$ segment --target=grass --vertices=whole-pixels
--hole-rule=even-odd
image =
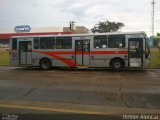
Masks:
[[[149,68],[160,68],[160,50],[159,52],[158,48],[152,48],[151,51],[151,59]],[[9,54],[7,50],[3,48],[0,48],[0,65],[5,65],[3,66],[7,65],[5,66],[9,65]]]
[[[9,53],[6,49],[2,48],[0,48],[0,65],[9,65]]]
[[[160,52],[158,48],[152,48],[151,51],[151,59],[149,68],[160,68]]]

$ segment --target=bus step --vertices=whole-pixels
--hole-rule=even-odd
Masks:
[[[77,66],[78,69],[84,69],[88,68],[88,66]]]

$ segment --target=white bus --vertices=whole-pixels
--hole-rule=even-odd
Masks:
[[[128,68],[132,67],[137,68],[145,68],[149,65],[150,59],[150,51],[147,38],[145,32],[127,32],[123,33],[108,33],[86,34],[80,34],[58,35],[52,35],[30,36],[17,36],[11,38],[10,43],[10,59],[11,65],[18,66],[39,66],[43,69],[47,70],[53,67],[65,67],[92,68],[101,67],[105,68],[109,67],[115,70],[120,70],[123,68]]]

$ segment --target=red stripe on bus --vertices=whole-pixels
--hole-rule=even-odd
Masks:
[[[56,55],[55,52],[43,52],[33,51],[36,52],[41,53],[47,55],[48,55],[55,58],[56,59],[57,59],[68,65],[70,67],[76,66],[75,65],[75,61],[67,59],[64,58]],[[76,64],[77,64],[77,63],[76,62]]]
[[[128,51],[118,51],[118,54],[128,54]]]
[[[63,54],[67,55],[68,54],[74,54],[74,52],[70,51],[55,51],[57,52],[52,52],[50,53],[59,54]]]
[[[128,51],[91,51],[91,54],[128,54]]]
[[[86,52],[78,51],[74,52],[70,51],[58,51],[54,52],[46,52],[49,53],[55,54],[58,55],[56,54],[63,55],[67,55],[76,54],[74,53],[79,54],[128,54],[128,51],[94,51]],[[40,52],[41,54],[41,51],[32,51],[35,52]],[[44,53],[46,53],[45,51]]]
[[[128,54],[128,51],[97,51],[85,52],[79,51],[75,52],[69,51],[65,51],[51,52],[46,52],[34,51],[32,52],[37,52],[43,54],[48,55],[55,58],[56,59],[57,59],[68,65],[70,67],[76,66],[75,65],[75,61],[73,60],[66,59],[62,57],[57,55],[57,54],[61,54],[65,55],[74,54],[76,53],[77,55],[86,54],[84,55],[93,54],[98,54],[96,55],[105,54]],[[81,65],[78,63],[76,63],[76,65]]]
[[[90,52],[88,52],[76,51],[76,53],[75,51],[76,55],[86,54],[85,55],[90,54]]]

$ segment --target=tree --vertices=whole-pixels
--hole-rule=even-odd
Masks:
[[[106,21],[104,22],[100,22],[94,26],[91,30],[93,33],[97,33],[110,32],[117,32],[120,28],[124,27],[124,24],[120,22],[114,22]]]
[[[160,33],[157,33],[157,36],[160,36]]]

